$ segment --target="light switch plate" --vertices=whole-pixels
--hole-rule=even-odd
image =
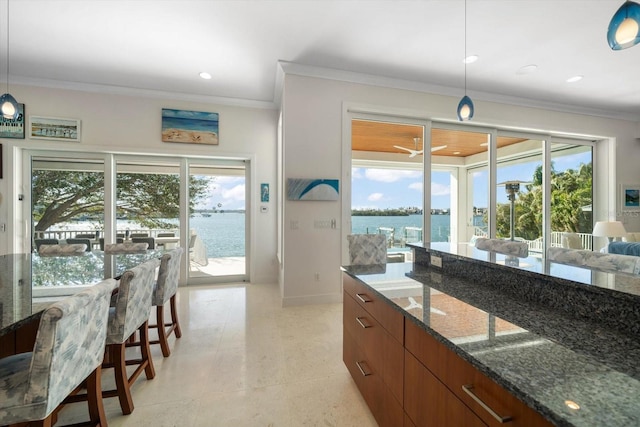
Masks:
[[[430,264],[435,267],[442,268],[442,258],[434,255],[431,255],[430,258]]]

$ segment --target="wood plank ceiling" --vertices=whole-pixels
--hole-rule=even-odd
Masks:
[[[413,150],[422,150],[422,138],[423,130],[422,126],[363,120],[352,120],[352,150],[361,151],[410,154],[404,150],[393,147],[398,146]],[[487,150],[488,134],[482,133],[432,128],[431,145],[434,155],[445,156],[465,157],[482,152]],[[498,148],[525,141],[525,138],[499,137],[497,143]],[[417,143],[414,138],[418,138]]]

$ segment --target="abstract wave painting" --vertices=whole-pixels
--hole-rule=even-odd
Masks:
[[[318,201],[334,201],[338,200],[339,194],[339,179],[307,179],[289,178],[287,181],[287,199],[294,201],[305,201],[309,200]]]

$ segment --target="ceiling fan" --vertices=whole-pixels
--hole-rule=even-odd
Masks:
[[[415,149],[410,149],[405,147],[394,145],[394,148],[404,150],[410,153],[409,157],[412,158],[419,154],[423,154],[424,150],[418,150],[418,142],[419,142],[421,138],[417,137],[414,138]],[[434,152],[448,147],[445,145],[442,146],[432,147],[430,152]]]

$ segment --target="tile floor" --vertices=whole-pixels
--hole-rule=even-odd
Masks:
[[[183,337],[178,340],[171,338],[172,355],[164,360],[157,345],[152,347],[156,378],[148,381],[143,374],[133,387],[134,412],[127,416],[121,414],[117,398],[104,399],[109,426],[244,427],[353,426],[364,427],[377,425],[342,361],[342,304],[332,304],[281,308],[277,285],[240,284],[190,287],[180,288],[178,298]],[[86,404],[79,403],[68,406],[60,415],[59,425],[86,420]],[[103,382],[106,388],[112,385],[112,370],[105,370]]]

